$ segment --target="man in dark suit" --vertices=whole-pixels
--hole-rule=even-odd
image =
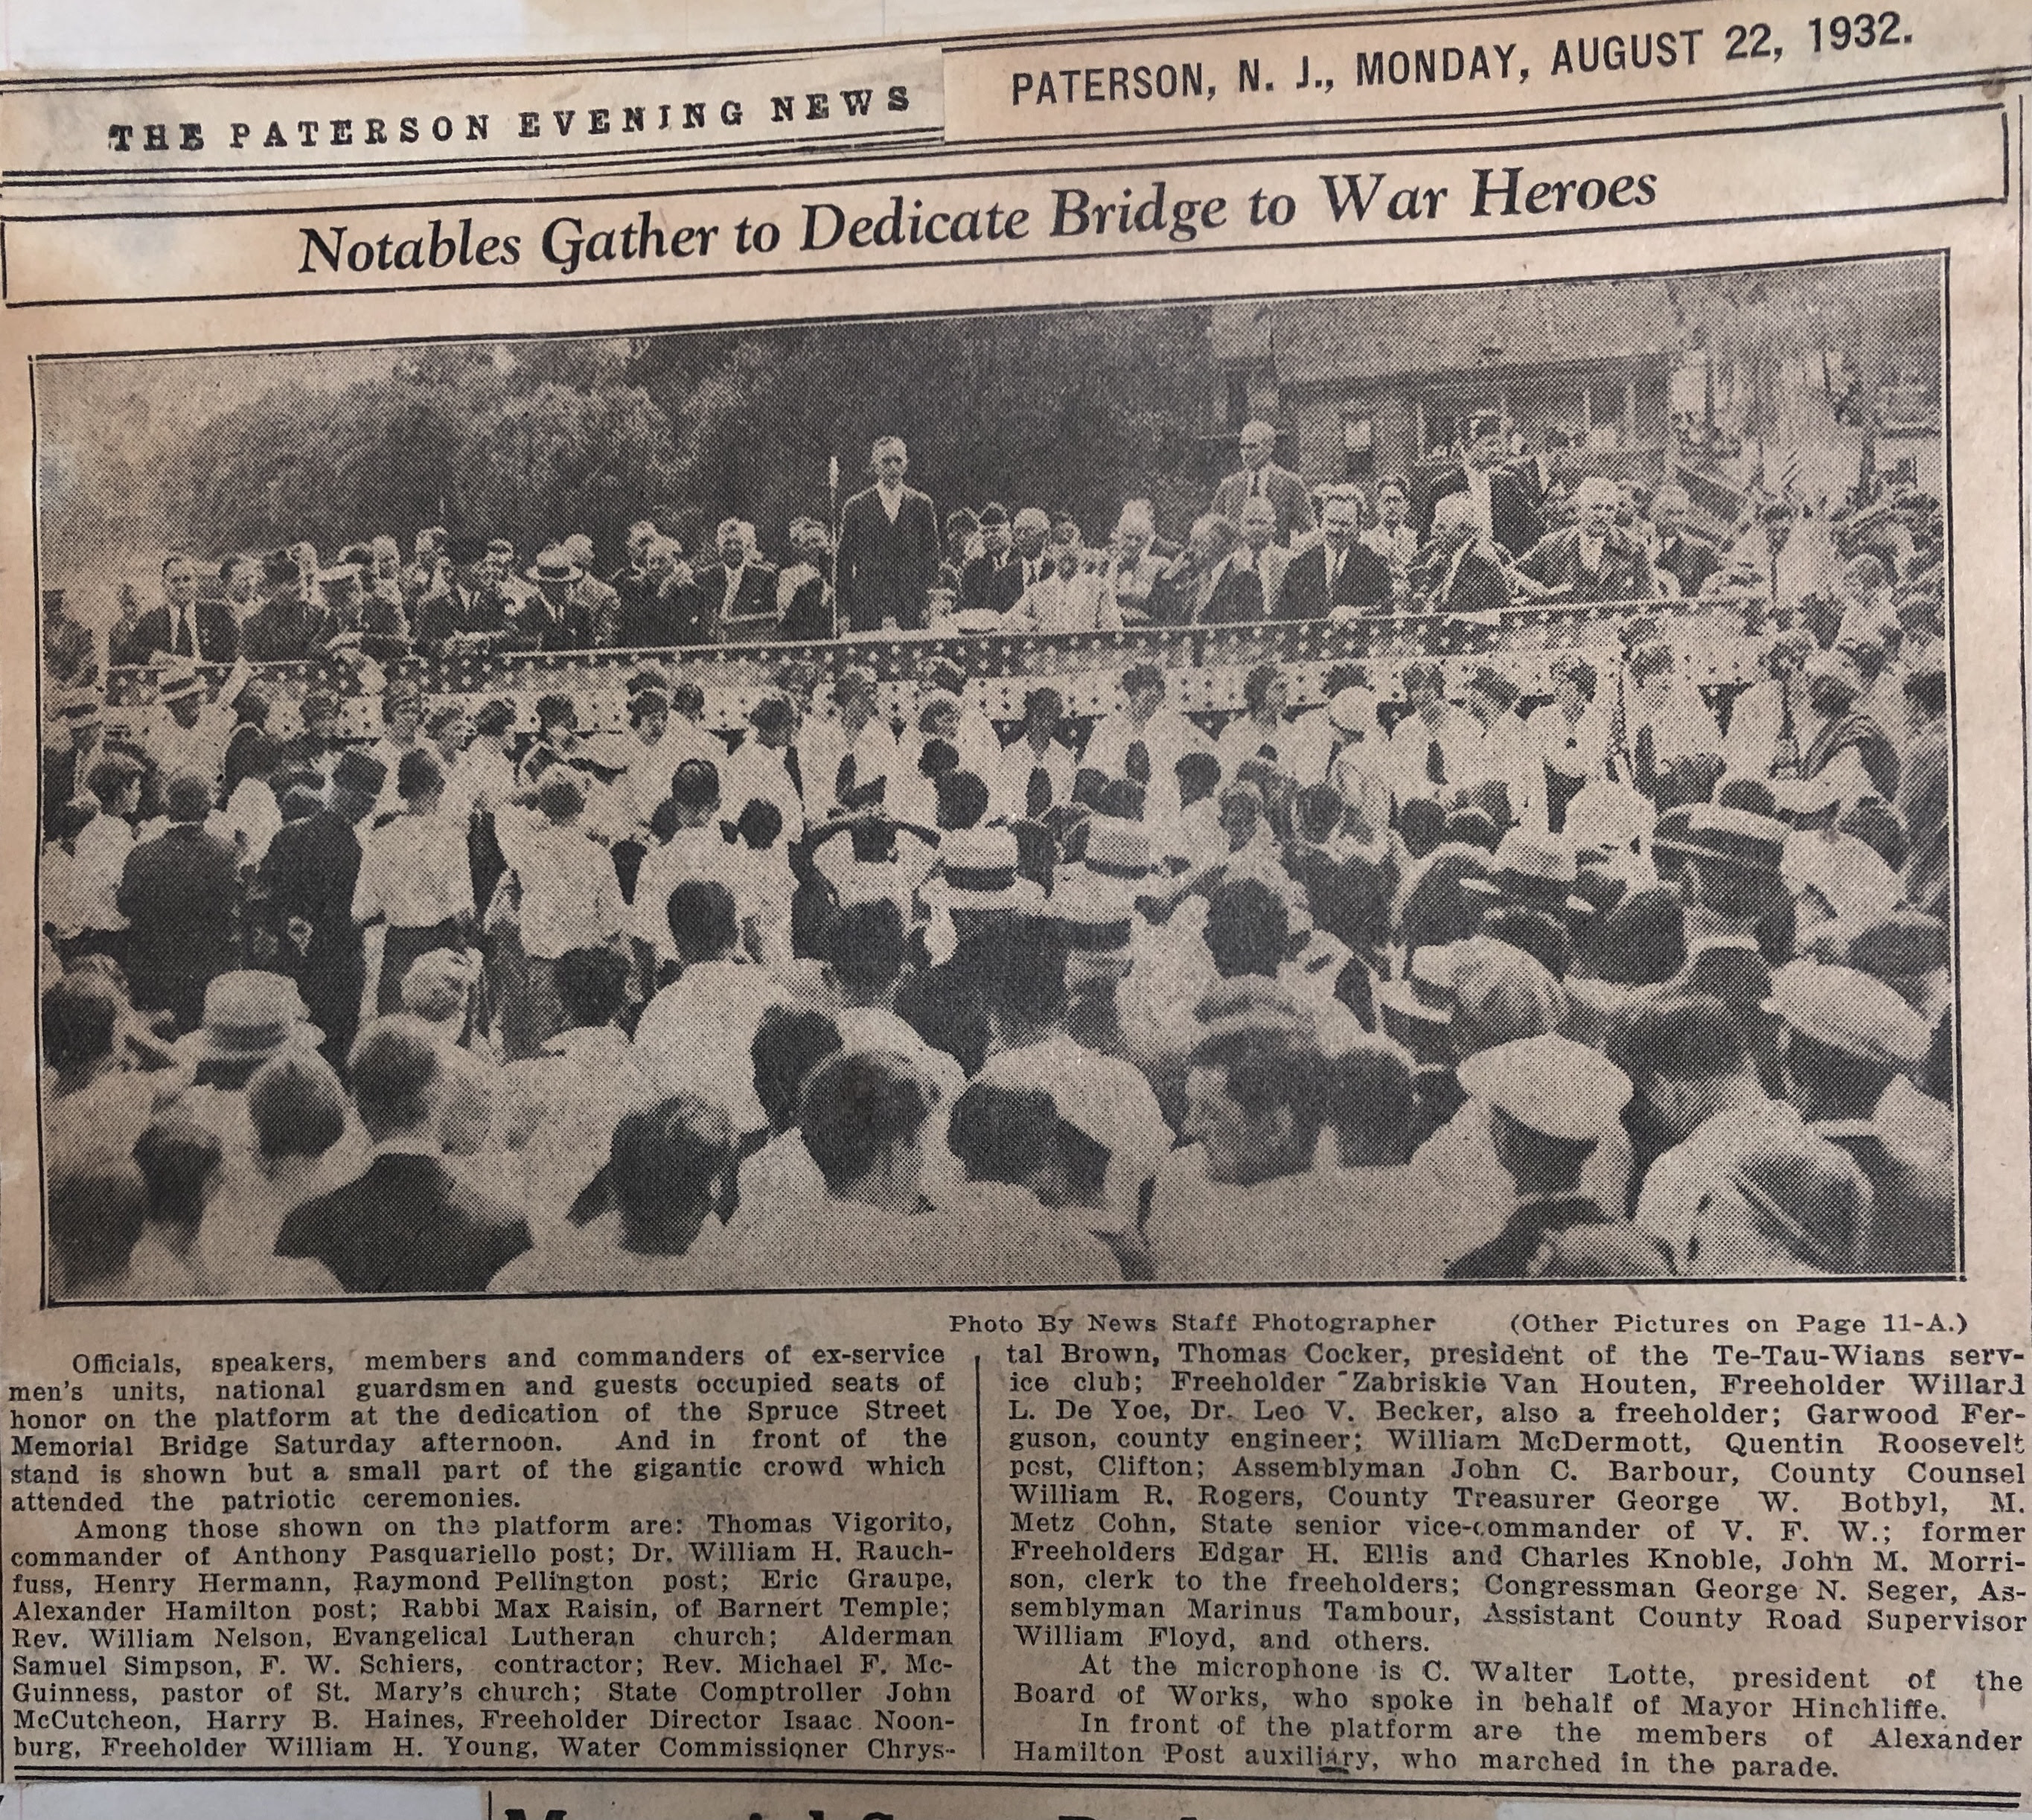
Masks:
[[[343,1068],[357,1029],[364,977],[362,932],[352,920],[352,904],[363,851],[357,829],[371,815],[387,782],[387,766],[362,749],[341,753],[333,767],[330,805],[283,826],[272,838],[261,872],[263,894],[274,929],[280,970],[295,981],[312,1020],[324,1033],[323,1052],[335,1067]]]
[[[888,622],[903,630],[921,630],[926,622],[928,593],[939,574],[940,534],[936,507],[929,497],[904,484],[909,457],[902,439],[889,435],[879,439],[871,450],[876,483],[850,499],[843,509],[836,566],[839,613],[847,628],[854,631],[879,630]]]
[[[1393,607],[1393,579],[1387,561],[1359,540],[1359,506],[1353,498],[1330,496],[1324,505],[1322,541],[1293,558],[1286,569],[1275,615],[1280,619],[1324,619],[1335,612],[1388,612]]]
[[[321,649],[340,630],[323,602],[320,589],[304,586],[294,552],[281,549],[263,559],[263,583],[267,597],[240,627],[241,648],[251,662],[301,662]]]
[[[1686,537],[1683,529],[1690,510],[1690,501],[1683,488],[1669,484],[1660,488],[1653,501],[1650,518],[1657,537],[1651,562],[1655,572],[1672,574],[1682,598],[1694,598],[1720,565],[1720,555],[1712,546]]]
[[[441,1160],[439,1119],[451,1074],[446,1056],[428,1026],[409,1018],[380,1019],[361,1041],[353,1065],[354,1102],[377,1153],[365,1171],[352,1182],[297,1206],[285,1220],[275,1247],[278,1256],[316,1258],[326,1265],[348,1293],[385,1294],[475,1293],[486,1289],[502,1266],[532,1248],[529,1226],[521,1214],[462,1185]]]
[[[46,673],[51,687],[58,690],[96,686],[99,679],[96,651],[91,631],[68,615],[66,590],[58,588],[43,590],[43,647]]]
[[[1536,485],[1502,465],[1506,453],[1500,417],[1494,413],[1481,413],[1470,418],[1462,465],[1444,472],[1427,491],[1418,515],[1421,537],[1429,536],[1438,500],[1451,495],[1466,493],[1474,504],[1479,531],[1516,558],[1533,548],[1545,533]]]
[[[620,648],[643,649],[692,645],[712,642],[718,633],[712,596],[699,587],[676,540],[658,536],[645,547],[642,574],[625,577],[617,585],[616,640]]]
[[[205,988],[212,978],[238,966],[236,848],[207,832],[204,824],[212,805],[212,780],[188,771],[171,776],[166,789],[166,806],[170,825],[165,835],[135,847],[125,860],[116,906],[129,922],[128,968],[135,1006],[144,1010],[173,1011],[180,1034],[199,1027]]]
[[[775,637],[786,641],[805,641],[828,639],[834,636],[832,592],[827,575],[831,565],[830,537],[824,525],[808,517],[793,520],[789,531],[794,560],[777,574],[775,589],[778,621]]]
[[[730,641],[765,639],[773,637],[777,623],[776,566],[761,560],[755,551],[753,526],[730,518],[719,525],[716,537],[721,562],[698,573],[694,583],[712,604],[721,639]]]
[[[1311,501],[1301,476],[1274,463],[1276,431],[1268,423],[1257,420],[1245,426],[1239,438],[1242,469],[1223,479],[1216,490],[1210,510],[1238,525],[1246,502],[1253,498],[1267,499],[1276,511],[1276,541],[1288,545],[1294,535],[1313,530],[1316,522]]]
[[[1025,589],[1025,563],[1012,551],[1012,537],[1009,513],[1000,503],[991,503],[982,509],[978,522],[984,547],[981,554],[966,562],[962,572],[957,608],[966,613],[1003,615],[1020,599]],[[1041,553],[1044,532],[1049,530],[1048,520],[1036,539],[1033,556]]]
[[[189,557],[178,554],[166,558],[161,569],[165,603],[140,615],[128,639],[129,661],[146,663],[157,653],[185,657],[201,663],[231,664],[239,653],[238,626],[229,607],[222,600],[199,599],[198,568]]]
[[[507,644],[514,649],[546,652],[588,650],[593,646],[593,634],[589,611],[583,603],[573,599],[573,587],[585,573],[570,555],[558,547],[544,550],[525,573],[537,585],[537,592],[523,601],[513,615]]]
[[[411,633],[417,650],[437,653],[453,645],[498,646],[506,639],[510,629],[510,600],[499,586],[503,563],[478,536],[450,538],[433,560],[428,581],[416,600],[411,614]]]
[[[1515,573],[1548,597],[1576,604],[1649,600],[1656,591],[1649,557],[1642,543],[1616,523],[1621,493],[1614,482],[1602,476],[1588,476],[1575,489],[1576,524],[1548,535],[1515,563]]]

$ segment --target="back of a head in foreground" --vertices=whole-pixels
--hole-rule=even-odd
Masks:
[[[444,1068],[439,1039],[431,1027],[413,1018],[398,1015],[376,1019],[363,1032],[354,1046],[350,1063],[355,1104],[369,1136],[378,1142],[394,1135],[423,1130],[431,1124]]]
[[[818,1065],[800,1094],[798,1123],[802,1140],[832,1194],[842,1195],[873,1171],[895,1144],[915,1139],[932,1111],[935,1093],[909,1059],[894,1053],[869,1052],[839,1054]]]
[[[621,1216],[622,1246],[627,1249],[665,1253],[686,1250],[710,1209],[716,1188],[734,1153],[732,1124],[723,1109],[694,1095],[679,1094],[649,1108],[630,1112],[618,1123],[611,1142],[607,1172],[609,1190]]]

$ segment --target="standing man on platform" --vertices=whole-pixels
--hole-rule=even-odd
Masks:
[[[885,436],[875,442],[871,452],[876,484],[850,498],[843,509],[835,570],[840,609],[848,630],[856,632],[879,631],[887,623],[903,630],[922,630],[926,622],[928,592],[939,575],[940,537],[936,510],[929,496],[905,484],[909,453],[901,437]]]
[[[1478,535],[1500,546],[1513,559],[1531,550],[1544,533],[1544,518],[1533,496],[1535,491],[1523,478],[1502,465],[1506,450],[1500,415],[1491,411],[1476,413],[1470,419],[1462,465],[1442,474],[1427,493],[1418,514],[1421,536],[1431,536],[1437,502],[1450,495],[1465,494],[1470,503]]]
[[[1275,540],[1288,547],[1295,535],[1313,530],[1316,522],[1312,502],[1300,475],[1277,465],[1273,458],[1278,433],[1272,424],[1257,419],[1244,426],[1238,440],[1242,467],[1220,482],[1210,507],[1211,513],[1239,525],[1244,508],[1251,499],[1267,499],[1276,513]]]

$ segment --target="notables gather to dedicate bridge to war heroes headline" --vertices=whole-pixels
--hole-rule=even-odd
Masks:
[[[1717,523],[1678,488],[1556,477],[1491,411],[1466,420],[1456,461],[1421,480],[1315,486],[1279,464],[1270,424],[1244,428],[1237,464],[1189,525],[1130,499],[1105,539],[1037,504],[933,503],[890,437],[835,519],[790,523],[776,565],[738,520],[694,553],[646,518],[611,550],[562,525],[543,549],[408,526],[342,549],[166,555],[157,601],[132,600],[103,638],[45,594],[40,904],[47,1293],[56,1300],[957,1284],[1937,1275],[1958,1268],[1949,734],[1940,504],[1914,485],[1862,489],[1832,513],[1772,493]]]

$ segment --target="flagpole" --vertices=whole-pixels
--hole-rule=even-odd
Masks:
[[[836,453],[828,458],[829,530],[831,534],[831,611],[835,636],[839,631],[839,547],[841,533],[839,496],[840,462]]]

